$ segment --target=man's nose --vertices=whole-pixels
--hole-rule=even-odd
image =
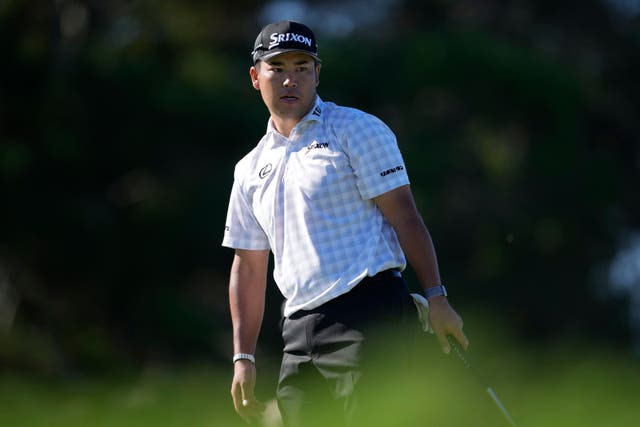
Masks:
[[[283,86],[288,87],[297,87],[297,82],[292,76],[288,75],[285,78],[284,82],[283,80]]]

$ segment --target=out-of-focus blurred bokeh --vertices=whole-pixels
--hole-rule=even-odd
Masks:
[[[233,251],[220,247],[234,164],[259,141],[269,115],[249,80],[250,52],[261,25],[286,18],[306,22],[317,33],[323,65],[319,93],[323,99],[373,112],[395,131],[408,168],[417,203],[434,239],[451,302],[465,319],[474,359],[522,425],[628,426],[638,419],[640,333],[640,0],[549,1],[443,0],[244,1],[54,0],[0,0],[0,426],[240,426],[229,397],[232,345],[226,286]],[[462,365],[440,354],[434,337],[424,336],[420,344],[425,362],[419,370],[415,414],[440,426],[501,425],[504,421]],[[281,348],[278,326],[281,298],[273,282],[267,292],[267,312],[258,348],[259,398],[272,399]],[[414,289],[418,288],[410,270],[405,275]]]

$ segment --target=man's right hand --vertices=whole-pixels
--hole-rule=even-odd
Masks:
[[[264,404],[256,399],[254,395],[254,390],[256,378],[256,369],[254,364],[248,360],[241,359],[235,362],[234,367],[234,375],[231,390],[234,406],[236,411],[245,421],[250,422],[260,418],[265,408]]]

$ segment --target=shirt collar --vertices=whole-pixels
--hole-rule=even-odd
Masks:
[[[311,121],[316,121],[323,122],[324,103],[318,95],[316,95],[316,99],[314,105],[307,115],[302,118],[300,122]]]
[[[316,95],[315,103],[311,109],[298,123],[296,127],[305,122],[311,121],[315,121],[322,122],[323,120],[324,107],[324,103],[318,95]],[[267,128],[267,133],[275,132],[277,133],[271,116],[268,121]]]

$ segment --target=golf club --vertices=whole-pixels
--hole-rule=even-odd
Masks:
[[[459,360],[461,360],[465,367],[471,371],[476,380],[486,391],[512,427],[518,427],[504,405],[500,400],[494,390],[482,379],[471,365],[465,352],[458,343],[452,336],[447,336],[448,341],[456,354]]]

